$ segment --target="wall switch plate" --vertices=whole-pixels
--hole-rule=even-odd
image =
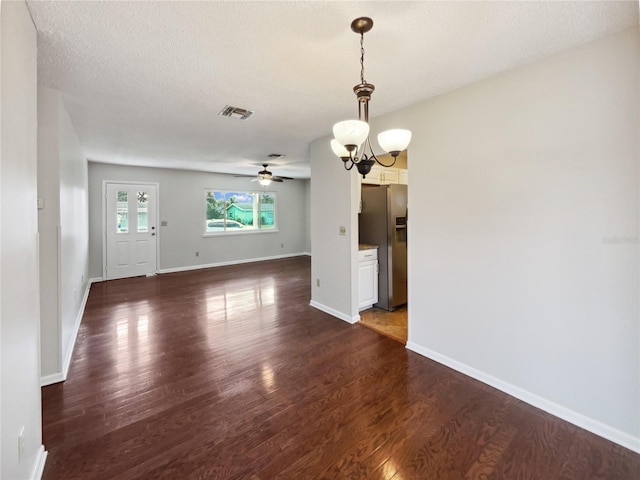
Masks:
[[[168,226],[168,221],[164,220],[161,221],[161,226],[164,227]]]
[[[339,229],[339,234],[343,236],[346,235],[346,227],[344,226],[340,226]]]

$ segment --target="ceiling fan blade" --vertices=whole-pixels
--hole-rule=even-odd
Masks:
[[[276,177],[271,177],[271,181],[276,182],[283,182],[284,180],[282,178]]]
[[[294,178],[285,176],[278,176],[276,177],[284,180],[294,180]]]

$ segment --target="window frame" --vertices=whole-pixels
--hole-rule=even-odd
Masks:
[[[203,237],[213,237],[235,235],[244,235],[273,233],[279,231],[279,223],[276,191],[268,190],[248,190],[213,188],[205,188],[203,198],[203,214],[200,218],[204,218],[204,227]],[[273,197],[273,218],[274,224],[273,228],[229,228],[225,225],[227,221],[232,221],[236,222],[237,220],[227,217],[227,208],[224,209],[224,217],[220,219],[207,219],[207,196],[210,192],[215,197],[216,194],[224,194],[226,202],[226,195],[230,193],[257,196],[260,209],[262,205],[262,195],[267,194]],[[213,220],[219,220],[225,223],[223,231],[207,231],[207,223]],[[261,218],[262,208],[258,213],[258,218]]]

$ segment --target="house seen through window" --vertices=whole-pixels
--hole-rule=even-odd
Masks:
[[[276,230],[275,207],[275,192],[248,192],[205,190],[205,196],[206,208],[205,233],[214,233],[219,232],[236,233],[259,230]]]

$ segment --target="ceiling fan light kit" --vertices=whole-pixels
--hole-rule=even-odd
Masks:
[[[266,163],[262,164],[263,170],[259,171],[256,176],[242,174],[234,176],[239,177],[253,177],[251,181],[253,182],[257,181],[263,186],[267,186],[271,184],[271,182],[282,182],[285,180],[295,180],[291,177],[273,175],[268,169],[267,171],[268,164]],[[278,158],[284,157],[286,155],[278,154]],[[270,157],[277,154],[273,154]]]
[[[293,177],[275,176],[271,172],[267,170],[268,164],[262,164],[263,170],[258,172],[258,174],[256,178],[251,181],[257,181],[263,186],[267,186],[271,184],[271,182],[282,182],[285,180],[293,180]]]
[[[393,157],[392,163],[388,165],[381,162],[374,153],[369,138],[369,103],[372,94],[375,89],[374,85],[366,82],[364,78],[364,34],[373,28],[373,19],[366,17],[360,17],[352,21],[351,30],[360,35],[361,55],[360,59],[361,67],[360,83],[353,87],[358,103],[358,120],[347,120],[336,123],[333,128],[334,139],[330,142],[333,153],[342,159],[344,168],[349,171],[355,166],[360,174],[364,177],[370,172],[372,166],[376,163],[384,167],[390,167],[394,165],[400,152],[407,148],[411,139],[411,131],[403,129],[395,129],[384,131],[378,135],[378,142],[383,150]]]

